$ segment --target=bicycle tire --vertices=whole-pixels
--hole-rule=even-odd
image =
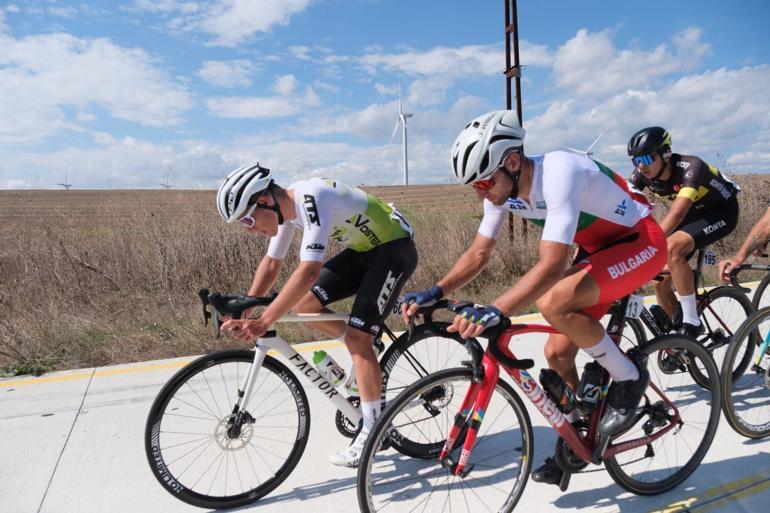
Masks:
[[[682,423],[652,442],[649,446],[641,446],[605,459],[606,470],[617,484],[626,490],[638,495],[656,495],[674,488],[692,474],[705,456],[713,440],[718,426],[720,414],[720,390],[705,389],[694,383],[685,384],[681,380],[691,381],[690,373],[683,371],[671,374],[661,372],[655,365],[648,364],[651,382],[678,408]],[[692,339],[674,334],[655,338],[640,348],[648,357],[650,362],[655,361],[654,354],[660,351],[674,352],[679,355],[701,358],[710,380],[718,382],[718,368],[706,350]],[[659,394],[649,387],[645,395],[644,415],[628,430],[616,436],[612,441],[613,445],[644,436],[646,426],[652,428],[654,434],[656,429],[666,427],[667,415],[673,413]],[[661,470],[660,465],[667,465],[681,455],[685,456],[688,451],[693,452],[675,473],[667,468]],[[694,409],[693,398],[703,400],[704,404]],[[645,476],[664,478],[651,482],[641,480]],[[702,437],[696,449],[692,450],[697,435]],[[679,441],[684,446],[673,449],[669,446]],[[630,467],[642,461],[641,470],[636,472],[637,467]],[[655,461],[655,469],[652,460],[657,454],[662,456]],[[645,423],[640,425],[641,421],[646,419]]]
[[[244,422],[238,436],[230,437],[227,431],[235,398],[254,357],[254,352],[249,350],[227,350],[210,354],[197,359],[179,370],[163,387],[150,409],[145,430],[145,451],[153,474],[164,488],[177,498],[198,507],[220,509],[237,507],[253,503],[274,489],[289,476],[301,458],[308,440],[310,424],[310,411],[308,401],[300,382],[286,366],[270,356],[266,356],[256,380],[253,394],[246,410],[253,420]],[[292,410],[277,421],[273,406]],[[224,484],[217,482],[224,463]],[[262,478],[259,472],[266,467],[269,476]],[[260,436],[263,429],[271,435],[269,439]],[[208,486],[200,490],[197,485],[203,480]],[[253,473],[243,475],[242,470],[244,466]],[[236,484],[227,482],[232,472]],[[256,447],[255,441],[271,447]],[[172,442],[175,436],[180,437],[176,444]],[[186,431],[172,431],[179,427]],[[274,459],[276,469],[270,466]],[[212,469],[214,474],[207,478]]]
[[[770,287],[770,273],[769,273],[763,277],[756,289],[753,296],[752,300],[752,304],[755,310],[760,310],[760,309],[770,305],[770,293],[766,294],[764,293],[769,290],[768,287]]]
[[[740,354],[743,339],[756,336],[763,340],[762,333],[770,337],[770,305],[754,313],[739,330],[727,351],[721,377],[722,381],[722,404],[725,417],[728,423],[736,432],[745,437],[753,439],[757,439],[770,436],[770,409],[767,405],[767,400],[770,396],[770,378],[765,377],[765,373],[770,365],[770,354],[751,354],[757,368],[752,364],[752,369],[737,378],[730,373],[725,371]],[[747,411],[753,411],[756,419],[760,418],[761,412],[766,412],[766,421],[759,423],[755,420],[751,422],[741,414],[745,406]],[[754,344],[755,352],[762,349],[762,344]],[[765,402],[757,408],[757,403],[751,404],[757,400]],[[761,390],[759,394],[749,391],[757,389]]]
[[[706,292],[698,307],[698,311],[701,322],[707,328],[707,333],[698,339],[711,355],[718,367],[721,367],[729,343],[745,320],[753,313],[754,309],[748,296],[736,288],[727,286],[720,286]],[[694,380],[702,387],[708,388],[712,385],[701,369],[701,363],[695,358],[688,368]],[[742,311],[734,313],[735,307],[731,307],[729,311],[716,315],[711,307],[717,300],[730,299],[735,301],[739,304]],[[747,351],[744,357],[738,361],[733,369],[733,375],[737,378],[744,373],[750,363],[751,352]]]
[[[466,500],[484,500],[478,510],[510,512],[521,497],[530,472],[534,445],[532,426],[526,409],[520,397],[506,381],[499,380],[484,419],[481,424],[474,448],[467,465],[476,465],[465,478],[454,476],[435,459],[413,459],[396,454],[391,450],[375,451],[387,437],[393,440],[391,433],[395,426],[402,427],[399,423],[407,420],[416,426],[419,420],[413,420],[426,406],[422,401],[422,395],[438,387],[452,392],[453,396],[440,408],[444,411],[440,419],[426,417],[424,427],[414,427],[427,437],[444,440],[465,395],[454,391],[466,390],[472,381],[473,371],[466,368],[445,369],[421,379],[402,392],[388,407],[376,424],[362,453],[357,476],[357,493],[360,510],[365,513],[378,512],[378,500],[373,500],[372,489],[377,494],[382,493],[388,504],[399,503],[398,511],[411,511],[408,501],[413,500],[420,503],[419,511],[431,511],[430,502],[434,500],[443,508],[448,504],[451,511],[461,511],[451,507],[452,501],[448,494],[453,490],[464,496],[460,502],[465,505],[462,511],[476,511],[466,504]],[[441,490],[424,490],[435,477]],[[502,469],[489,463],[500,457],[508,467]],[[501,507],[491,506],[498,492],[503,495]],[[380,488],[390,483],[397,489],[394,495]],[[501,427],[498,423],[515,421],[519,428]],[[381,469],[386,478],[393,477],[387,484],[376,478]],[[457,443],[452,454],[456,462],[460,450]],[[511,487],[501,485],[502,480],[513,480]],[[507,404],[513,410],[513,414],[500,407]],[[515,453],[518,463],[514,462],[514,457],[505,457],[510,453]],[[475,487],[484,487],[484,494],[479,494]],[[438,430],[438,434],[431,433],[434,428]]]
[[[643,324],[639,319],[631,318],[626,318],[622,337],[619,346],[625,351],[633,347],[640,347],[647,342],[647,335]],[[624,345],[624,341],[628,343]]]
[[[456,333],[445,332],[450,323],[433,321],[432,326],[424,324],[414,328],[411,338],[406,330],[390,345],[380,358],[380,364],[382,371],[382,380],[383,400],[386,405],[408,386],[432,372],[461,366],[464,360],[470,360],[470,356],[464,345],[465,341]],[[430,445],[418,444],[402,436],[393,445],[403,454],[416,458],[428,458],[436,456],[443,446],[443,441]],[[351,422],[338,410],[336,417],[338,428],[342,425],[347,432],[356,432],[357,426],[353,427]]]

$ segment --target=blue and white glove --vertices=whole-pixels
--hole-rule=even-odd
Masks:
[[[405,294],[399,298],[398,305],[404,304],[409,305],[415,303],[419,306],[431,306],[444,296],[442,289],[437,285],[429,289],[421,291],[411,292]]]
[[[467,319],[470,323],[482,326],[485,329],[496,326],[503,321],[504,316],[500,310],[494,306],[490,305],[481,305],[471,304],[461,309],[458,313],[462,318]]]

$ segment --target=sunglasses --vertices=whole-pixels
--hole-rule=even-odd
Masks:
[[[253,214],[257,206],[255,202],[249,209],[240,219],[239,217],[239,222],[247,228],[252,228],[256,222],[253,216]]]
[[[471,184],[472,187],[480,191],[487,191],[491,189],[495,184],[494,179],[484,179],[475,182]]]
[[[636,156],[631,159],[633,164],[637,166],[644,165],[649,165],[653,163],[655,159],[655,156],[651,154]]]

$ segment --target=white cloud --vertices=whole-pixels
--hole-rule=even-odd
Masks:
[[[37,140],[61,130],[78,128],[65,110],[72,108],[79,112],[87,111],[89,106],[96,106],[115,118],[151,126],[168,126],[179,122],[181,113],[192,106],[192,100],[185,88],[173,82],[163,70],[157,67],[151,56],[141,49],[128,49],[119,46],[107,39],[82,39],[60,33],[16,39],[0,35],[0,110],[0,143],[23,143]]]
[[[251,85],[253,82],[251,78],[258,68],[254,63],[248,60],[238,59],[240,60],[222,61],[205,61],[197,73],[203,80],[217,86],[226,87],[239,87]]]
[[[615,49],[611,39],[611,33],[608,29],[597,33],[591,33],[585,29],[579,30],[574,37],[557,49],[553,64],[553,77],[556,84],[573,95],[595,97],[611,95],[630,88],[638,89],[646,87],[658,78],[695,69],[710,51],[710,46],[700,40],[701,30],[694,28],[690,28],[673,35],[671,48],[664,43],[649,51],[634,49]]]
[[[268,32],[276,25],[288,25],[292,17],[306,10],[313,0],[219,0],[212,2],[184,2],[172,0],[136,0],[134,4],[137,8],[151,12],[163,13],[172,17],[168,24],[173,30],[194,31],[202,32],[212,37],[210,44],[214,46],[234,47],[250,39],[257,33]]]
[[[381,95],[386,96],[393,95],[398,93],[398,86],[394,85],[395,86],[387,86],[380,83],[376,83],[374,87],[376,92]]]
[[[272,87],[278,96],[268,97],[223,97],[209,99],[206,103],[209,110],[216,115],[225,118],[249,118],[253,119],[286,117],[295,114],[304,108],[318,106],[321,102],[311,86],[305,87],[304,94],[295,94],[301,85],[293,75],[285,75],[277,78]]]

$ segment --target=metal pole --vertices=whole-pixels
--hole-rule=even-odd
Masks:
[[[405,118],[403,121],[403,132],[402,130],[403,138],[403,157],[404,179],[404,185],[408,185],[408,168],[407,145],[407,126]]]

